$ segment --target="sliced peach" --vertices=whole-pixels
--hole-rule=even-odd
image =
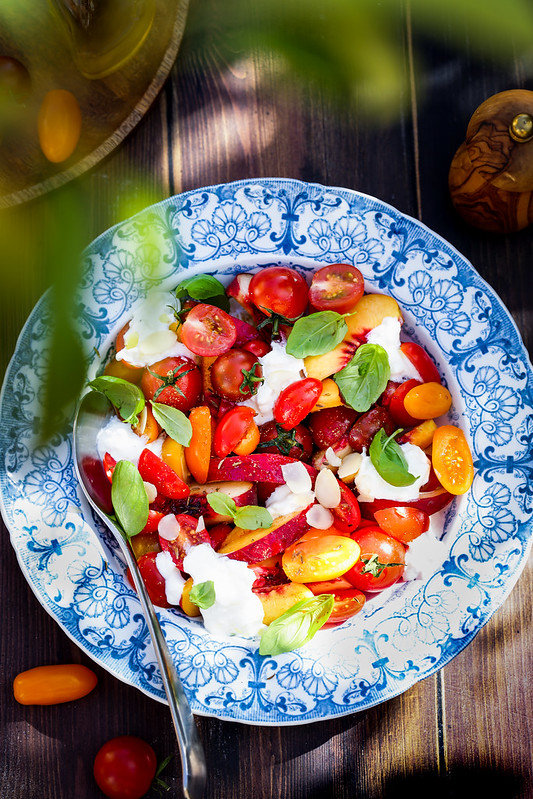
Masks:
[[[340,395],[339,389],[336,383],[330,377],[323,380],[322,392],[315,406],[311,411],[313,413],[326,408],[336,407],[343,405],[343,401]]]
[[[255,505],[257,501],[257,495],[254,483],[247,481],[224,481],[222,482],[216,482],[204,485],[192,484],[190,487],[192,497],[207,497],[208,494],[216,492],[223,493],[233,499],[237,507],[241,507],[247,505]],[[232,520],[229,516],[218,514],[206,503],[205,518],[206,523],[212,525]]]
[[[193,586],[193,579],[189,578],[185,583],[180,600],[180,607],[187,616],[192,617],[196,617],[200,615],[200,608],[190,600],[190,592]]]
[[[270,528],[254,530],[247,530],[237,527],[232,530],[218,550],[219,554],[225,554],[234,559],[254,563],[267,559],[281,552],[305,533],[310,526],[306,519],[307,508],[276,518]]]
[[[131,428],[139,436],[146,436],[148,439],[148,444],[156,440],[160,434],[161,429],[154,416],[151,408],[146,404],[142,412],[139,417],[139,423]]]
[[[347,365],[352,358],[358,345],[350,341],[345,339],[332,350],[322,355],[312,356],[307,356],[304,360],[304,364],[308,377],[312,377],[323,381],[331,375],[339,371]],[[314,410],[320,410],[316,406]]]
[[[400,438],[398,439],[400,443],[405,443],[407,442],[420,447],[420,448],[425,450],[431,445],[435,431],[437,427],[435,420],[431,419],[423,421],[423,422],[402,434]]]
[[[359,301],[346,319],[348,331],[345,337],[345,341],[356,341],[360,343],[364,342],[369,332],[374,328],[381,324],[386,317],[394,317],[402,321],[402,314],[397,302],[390,295],[376,294],[366,294]]]
[[[271,453],[254,453],[244,456],[232,456],[221,459],[212,458],[209,469],[208,482],[224,480],[237,481],[248,481],[281,485],[285,483],[282,471],[282,466],[289,463],[296,463],[296,459],[283,455]],[[310,465],[304,464],[312,479],[316,477],[317,471]]]
[[[306,585],[289,582],[272,588],[266,591],[256,592],[263,606],[264,613],[263,624],[268,625],[288,610],[294,605],[301,600],[313,598],[314,594]]]
[[[162,445],[161,459],[185,482],[187,482],[189,474],[185,456],[185,450],[184,446],[168,436],[167,436]]]

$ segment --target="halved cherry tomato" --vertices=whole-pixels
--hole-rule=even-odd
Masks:
[[[158,523],[164,514],[157,511],[149,511],[153,514],[150,525],[151,529],[147,531],[146,527],[139,533],[130,538],[130,545],[137,560],[148,552],[155,552],[157,553],[161,551],[157,530]]]
[[[242,349],[244,349],[250,352],[257,357],[262,357],[271,351],[271,346],[267,342],[260,339],[249,341],[242,345]]]
[[[20,673],[15,677],[13,685],[14,697],[17,702],[24,705],[52,705],[76,700],[85,696],[93,690],[97,683],[97,675],[85,666],[80,664],[59,664],[53,665],[39,666]]]
[[[145,448],[141,453],[138,463],[138,470],[143,480],[153,484],[159,493],[170,499],[181,499],[187,497],[190,493],[190,488],[165,462],[149,449]]]
[[[331,593],[334,597],[334,602],[333,609],[327,621],[324,625],[324,628],[338,626],[361,611],[366,601],[365,593],[353,587],[329,591],[325,591],[322,593]]]
[[[213,442],[213,448],[216,455],[222,458],[234,451],[236,446],[241,442],[252,423],[255,423],[253,418],[255,414],[252,408],[245,406],[238,406],[231,409],[224,414],[216,425]]]
[[[106,742],[100,749],[95,758],[93,766],[93,774],[98,786],[108,799],[140,799],[149,791],[157,772],[157,759],[153,748],[145,741],[135,736],[120,736]]]
[[[310,412],[316,403],[322,391],[322,384],[319,379],[308,377],[292,383],[281,391],[274,405],[273,412],[274,418],[281,426],[284,430],[290,430],[302,421]]]
[[[208,531],[205,528],[201,529],[197,529],[198,523],[198,519],[188,514],[176,514],[176,537],[170,540],[159,534],[159,542],[163,550],[169,551],[176,565],[179,569],[183,569],[183,561],[190,548],[205,543],[211,543]]]
[[[189,411],[198,401],[202,388],[202,377],[199,369],[191,359],[181,356],[177,356],[164,359],[153,364],[145,370],[141,379],[140,386],[146,398],[164,404],[174,407],[184,412]]]
[[[382,530],[403,543],[406,544],[415,539],[428,530],[429,526],[429,515],[423,511],[415,508],[403,507],[400,506],[383,509],[375,511],[374,517],[379,526]]]
[[[364,279],[362,273],[355,267],[345,264],[333,264],[321,268],[314,273],[309,291],[309,300],[312,306],[320,311],[327,310],[332,310],[341,314],[350,311],[364,294]]]
[[[466,438],[462,430],[452,425],[446,425],[437,428],[433,436],[432,451],[432,464],[435,472],[442,486],[451,494],[458,495],[466,493],[472,485],[474,473],[472,455]]]
[[[262,269],[252,277],[249,287],[249,296],[254,305],[267,316],[274,314],[285,319],[295,319],[305,312],[308,301],[308,285],[302,276],[294,270],[286,267],[273,266]]]
[[[380,591],[392,585],[400,579],[404,571],[405,559],[405,548],[403,544],[383,531],[377,525],[374,527],[365,527],[352,533],[352,538],[361,548],[361,557],[345,575],[352,585],[362,591],[369,592]]]
[[[257,357],[251,352],[243,348],[232,348],[215,359],[210,368],[210,375],[214,391],[220,396],[226,399],[238,402],[248,399],[256,393],[263,380],[263,370]]]
[[[282,557],[282,567],[289,580],[298,583],[304,583],[328,580],[341,576],[355,564],[360,554],[360,547],[352,538],[340,535],[325,535],[300,539],[285,550]]]
[[[401,350],[411,362],[419,374],[423,382],[441,382],[440,374],[435,364],[427,352],[419,345],[413,342],[403,342],[400,346]]]
[[[399,385],[390,398],[388,409],[396,424],[402,427],[407,427],[416,426],[420,420],[413,417],[406,410],[404,404],[404,399],[407,393],[415,387],[421,385],[421,382],[415,379],[410,379]]]
[[[181,338],[183,343],[191,352],[201,356],[213,356],[220,355],[230,349],[235,343],[237,336],[237,331],[235,323],[231,316],[221,309],[215,306],[201,303],[189,311],[181,329]]]
[[[117,461],[109,454],[111,453],[105,452],[103,459],[103,464],[106,476],[111,484],[112,480],[113,474]]]
[[[166,597],[165,579],[158,570],[156,563],[156,558],[159,553],[155,551],[150,551],[140,556],[137,563],[139,571],[146,588],[151,601],[156,607],[169,608],[171,606]],[[131,586],[135,589],[134,580],[128,567],[126,574],[128,580]]]
[[[452,398],[450,392],[439,382],[428,382],[411,388],[404,397],[404,406],[405,410],[408,414],[416,419],[423,420],[429,420],[441,416],[449,411],[452,403]]]
[[[340,503],[334,508],[330,509],[334,518],[334,525],[342,531],[350,533],[358,528],[361,518],[361,510],[357,499],[352,491],[340,480],[338,481],[341,495]]]

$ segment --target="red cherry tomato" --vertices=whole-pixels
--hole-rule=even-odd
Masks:
[[[215,306],[201,303],[189,311],[181,329],[181,338],[183,343],[189,350],[197,355],[210,357],[220,355],[230,349],[235,343],[237,336],[237,329],[234,321],[231,316],[221,309]]]
[[[146,588],[151,601],[155,606],[165,608],[171,607],[166,597],[165,580],[159,571],[156,564],[156,558],[159,553],[155,551],[151,551],[141,555],[138,560],[138,568],[141,576]],[[135,588],[131,573],[128,567],[127,574],[128,581]]]
[[[301,460],[306,461],[310,458],[313,448],[313,442],[310,434],[306,427],[302,424],[298,424],[291,431],[284,430],[279,424],[274,421],[269,421],[260,426],[260,443],[257,448],[260,453],[277,453]]]
[[[406,411],[404,404],[404,399],[407,393],[414,387],[421,385],[421,382],[415,379],[410,379],[399,385],[392,395],[388,406],[388,410],[394,421],[398,425],[402,427],[410,427],[415,426],[420,422]]]
[[[175,514],[177,531],[175,539],[169,540],[160,535],[159,542],[162,550],[169,551],[175,564],[179,569],[183,569],[183,561],[190,548],[205,543],[212,543],[208,532],[205,528],[198,530],[198,519],[188,514]]]
[[[418,372],[423,382],[441,382],[441,376],[435,364],[427,352],[419,345],[413,342],[405,342],[400,345],[401,351],[407,356]]]
[[[352,533],[352,537],[359,545],[361,549],[360,558],[344,576],[351,582],[354,587],[366,592],[373,592],[380,591],[392,585],[399,580],[403,573],[405,562],[405,548],[402,543],[385,533],[377,525],[374,527],[365,527]]]
[[[350,265],[342,264],[334,264],[320,268],[313,276],[309,292],[309,300],[312,306],[319,311],[332,310],[342,314],[350,311],[364,294],[364,279],[362,273],[356,268]]]
[[[388,534],[405,544],[415,539],[428,530],[429,526],[429,515],[423,511],[415,508],[399,506],[377,510],[374,514],[375,519],[381,529]]]
[[[153,484],[159,493],[170,499],[182,499],[186,497],[190,494],[190,488],[177,474],[173,469],[154,453],[150,450],[146,448],[141,453],[138,463],[138,470],[143,480]]]
[[[93,767],[94,777],[99,788],[110,799],[140,799],[149,791],[157,770],[157,759],[153,749],[146,741],[134,736],[120,736],[106,742],[97,753]]]
[[[243,348],[232,348],[218,357],[212,364],[210,372],[213,388],[220,397],[237,402],[248,399],[256,393],[262,381],[262,368],[257,357],[249,351]]]
[[[358,501],[354,494],[340,479],[338,482],[341,494],[341,499],[339,504],[334,508],[330,509],[334,517],[334,525],[343,532],[350,533],[358,528],[361,518],[361,513]]]
[[[242,349],[244,349],[250,352],[259,358],[262,357],[271,351],[271,346],[267,342],[260,339],[249,341],[242,345]]]
[[[324,408],[313,413],[308,421],[309,429],[313,438],[314,443],[321,449],[325,449],[338,443],[347,433],[356,420],[358,415],[356,411],[343,405],[339,405],[334,407]]]
[[[303,277],[297,271],[284,267],[278,267],[274,266],[263,269],[253,276],[249,286],[249,296],[256,307],[268,316],[275,314],[286,319],[295,319],[303,314],[308,304],[308,286]]]
[[[164,359],[153,364],[144,371],[141,381],[140,386],[147,399],[174,407],[184,412],[188,411],[197,404],[202,388],[202,379],[200,371],[196,365],[191,359],[181,356]]]
[[[222,416],[215,429],[213,444],[213,448],[216,455],[222,458],[230,454],[244,437],[254,420],[255,411],[247,406],[238,406],[229,410]]]
[[[281,391],[274,405],[273,411],[274,419],[286,430],[290,430],[302,421],[309,413],[315,405],[322,392],[322,382],[315,378],[309,377],[294,382]]]

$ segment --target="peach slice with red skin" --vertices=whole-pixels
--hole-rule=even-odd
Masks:
[[[191,484],[191,497],[203,497],[207,498],[209,494],[217,492],[223,493],[233,499],[237,507],[241,507],[247,505],[255,505],[257,502],[257,494],[255,484],[249,481],[222,481],[203,485]],[[206,525],[212,525],[224,522],[231,521],[231,517],[216,513],[206,501],[206,509],[204,515]]]
[[[285,483],[282,471],[282,466],[291,463],[297,463],[297,459],[279,454],[271,453],[257,454],[253,453],[245,456],[231,456],[221,459],[212,458],[208,475],[208,482],[224,480],[237,481],[265,482],[280,485]],[[314,481],[317,471],[311,465],[303,464]]]
[[[219,554],[224,554],[233,559],[254,563],[264,560],[280,553],[297,540],[308,530],[310,526],[305,516],[311,505],[305,508],[276,518],[269,528],[250,530],[235,527],[218,549]]]
[[[264,591],[261,591],[256,594],[259,598],[263,606],[264,613],[263,624],[268,625],[292,607],[299,601],[313,598],[314,594],[306,585],[289,582]]]
[[[383,322],[386,317],[393,317],[403,321],[401,311],[396,300],[387,295],[377,294],[366,294],[359,301],[349,315],[345,319],[348,329],[343,341],[332,350],[322,355],[305,357],[304,362],[308,376],[322,380],[339,371],[347,365],[360,345],[364,343],[369,332]]]

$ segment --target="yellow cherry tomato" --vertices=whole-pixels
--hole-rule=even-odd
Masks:
[[[404,398],[404,407],[408,414],[416,419],[427,420],[435,418],[447,413],[451,406],[452,402],[452,398],[450,393],[442,384],[435,382],[428,382],[414,387],[408,391]]]
[[[55,665],[39,666],[16,675],[13,685],[14,697],[18,703],[25,705],[51,705],[75,700],[83,697],[92,691],[97,683],[96,674],[86,667],[80,664],[61,664]]]
[[[41,105],[38,116],[38,131],[39,141],[42,151],[48,160],[54,163],[58,163],[68,159],[75,149],[80,138],[82,121],[81,111],[77,100],[71,92],[61,89],[53,89],[46,94]]]
[[[282,560],[282,566],[285,573],[290,580],[297,583],[304,583],[329,580],[340,576],[350,569],[360,557],[360,547],[353,539],[339,535],[324,535],[299,540],[285,550]]]
[[[437,478],[446,491],[455,495],[463,494],[468,491],[473,481],[474,471],[472,455],[464,433],[457,427],[450,425],[446,425],[438,428],[433,435],[432,450],[432,464]]]

